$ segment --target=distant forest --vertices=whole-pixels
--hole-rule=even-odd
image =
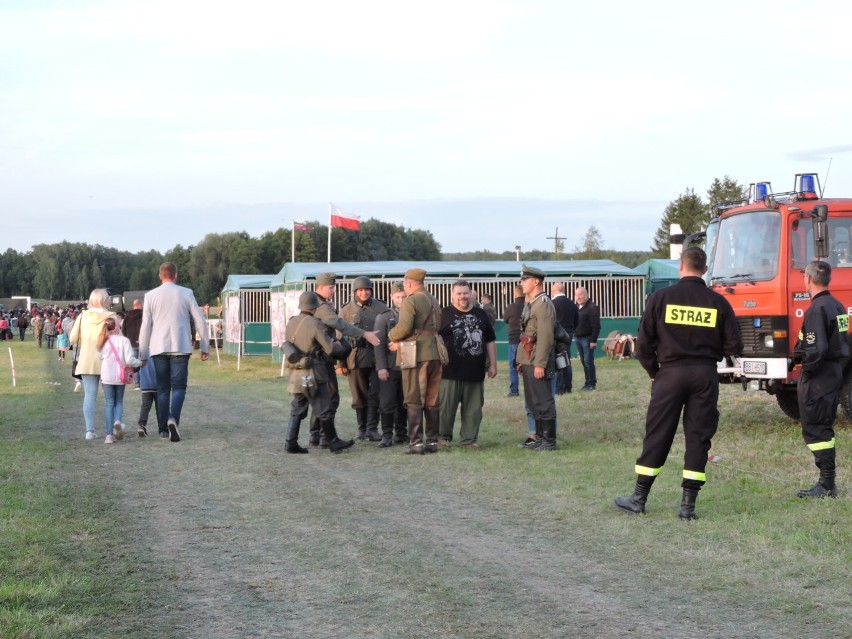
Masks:
[[[0,297],[27,295],[40,300],[85,300],[94,288],[108,288],[113,291],[146,290],[159,285],[157,270],[162,261],[172,261],[178,266],[178,282],[193,289],[200,304],[214,303],[230,274],[277,274],[285,263],[292,261],[293,230],[280,228],[254,239],[244,232],[206,235],[198,245],[185,247],[178,245],[163,254],[153,250],[134,253],[101,246],[78,243],[39,244],[24,254],[11,249],[0,255]],[[410,260],[425,261],[456,260],[516,260],[515,252],[496,253],[488,251],[443,254],[430,231],[403,227],[371,219],[363,222],[358,232],[336,228],[332,229],[332,259],[339,262],[348,261]],[[318,222],[306,222],[307,230],[295,230],[295,262],[320,262],[326,260],[328,227]],[[650,258],[650,252],[622,252],[598,249],[592,251],[556,254],[544,251],[525,251],[520,254],[521,260],[584,259],[610,259],[630,268]]]

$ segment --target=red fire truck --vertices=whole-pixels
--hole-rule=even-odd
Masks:
[[[750,184],[748,200],[721,208],[706,230],[705,245],[708,251],[708,285],[728,299],[736,314],[744,345],[743,357],[720,363],[719,370],[723,380],[762,390],[774,395],[783,412],[796,420],[799,416],[796,388],[801,366],[793,364],[792,353],[810,299],[803,282],[803,269],[813,259],[823,259],[832,265],[831,293],[852,311],[852,199],[824,198],[817,173],[796,174],[793,192],[773,193],[769,181]],[[847,364],[841,402],[848,419],[852,419],[852,364]]]

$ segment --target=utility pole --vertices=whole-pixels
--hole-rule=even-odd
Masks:
[[[557,260],[559,253],[560,240],[568,239],[565,237],[560,237],[558,234],[558,227],[556,227],[556,231],[554,236],[550,236],[545,239],[554,239],[554,252]]]

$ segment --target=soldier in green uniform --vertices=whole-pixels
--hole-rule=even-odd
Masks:
[[[536,451],[551,451],[556,449],[556,410],[551,379],[555,372],[555,351],[554,346],[555,310],[551,301],[543,290],[544,272],[537,268],[523,265],[521,275],[521,286],[526,298],[526,303],[522,312],[520,342],[516,355],[516,361],[523,380],[525,400],[535,422],[537,444],[527,449]]]
[[[315,291],[320,300],[320,305],[316,310],[315,316],[323,323],[330,338],[334,338],[337,332],[341,335],[356,339],[364,339],[374,347],[378,344],[379,340],[375,332],[368,332],[342,319],[338,314],[332,302],[335,294],[336,282],[335,274],[331,273],[318,274],[316,280]],[[333,361],[328,361],[327,366],[329,371],[328,382],[331,401],[332,420],[336,414],[340,400],[338,382],[335,372],[335,366]],[[310,429],[311,433],[310,440],[311,445],[328,446],[327,442],[323,439],[317,414],[312,414]]]
[[[287,363],[290,369],[289,390],[292,396],[291,411],[285,449],[288,453],[308,453],[307,449],[299,446],[298,439],[300,424],[307,414],[309,405],[318,420],[329,449],[333,453],[338,453],[353,445],[353,440],[342,441],[337,437],[328,380],[329,370],[328,365],[335,346],[323,323],[314,316],[316,309],[321,305],[318,296],[312,292],[303,292],[299,299],[300,314],[290,319],[286,325],[285,340],[297,349],[302,356],[296,363]]]
[[[347,360],[348,378],[352,399],[352,406],[355,411],[358,425],[358,440],[381,441],[378,431],[380,391],[373,346],[364,338],[350,340],[353,349]],[[353,281],[353,299],[340,309],[340,317],[345,321],[365,331],[373,331],[378,314],[388,309],[384,302],[373,297],[373,284],[367,276],[358,276]]]
[[[410,454],[434,453],[438,451],[439,395],[442,369],[436,339],[441,320],[440,304],[424,287],[426,271],[419,268],[412,268],[405,273],[403,285],[408,296],[400,309],[399,320],[396,326],[389,331],[390,350],[399,351],[398,342],[416,340],[416,366],[402,370],[404,401],[407,410],[409,449]],[[424,417],[426,430],[424,446],[423,439]]]
[[[377,374],[379,380],[380,396],[379,412],[382,428],[382,439],[379,447],[386,448],[391,446],[395,443],[400,444],[407,442],[407,412],[405,408],[402,381],[402,373],[396,362],[396,353],[389,350],[388,332],[398,324],[400,309],[407,297],[404,286],[400,281],[391,286],[391,307],[376,317],[375,329],[382,343],[374,349]]]

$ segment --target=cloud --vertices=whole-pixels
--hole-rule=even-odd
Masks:
[[[794,161],[805,162],[821,162],[834,156],[852,152],[852,144],[840,145],[807,150],[796,151],[788,154],[789,158]]]

